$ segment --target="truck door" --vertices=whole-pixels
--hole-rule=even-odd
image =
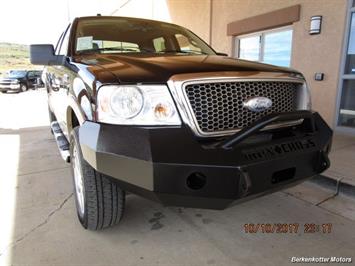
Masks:
[[[27,76],[27,84],[28,88],[34,88],[36,86],[37,80],[37,76],[35,71],[28,71]]]
[[[51,83],[49,94],[49,98],[50,104],[60,126],[64,134],[67,135],[67,124],[66,120],[67,102],[67,97],[70,83],[69,76],[69,70],[63,65],[50,66],[48,75]],[[61,55],[68,56],[68,46],[70,31],[70,24],[63,34],[61,39],[58,44],[55,53],[57,55]]]

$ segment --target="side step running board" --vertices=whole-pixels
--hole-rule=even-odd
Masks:
[[[63,133],[57,121],[53,121],[50,125],[57,144],[59,150],[62,158],[63,158],[63,160],[69,163],[70,161],[69,143]]]

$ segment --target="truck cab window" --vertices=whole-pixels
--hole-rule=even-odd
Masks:
[[[153,43],[155,51],[158,52],[164,51],[166,48],[165,39],[163,37],[159,37],[154,39],[153,38]]]
[[[196,42],[193,40],[184,35],[180,34],[175,34],[175,37],[179,46],[179,49],[182,51],[188,51],[201,52],[201,50]]]
[[[32,78],[36,77],[36,76],[35,72],[31,71],[29,71],[27,76],[29,77],[27,78]]]

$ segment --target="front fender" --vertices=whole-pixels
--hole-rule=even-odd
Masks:
[[[71,130],[73,126],[72,122],[73,123],[72,119],[73,115],[74,114],[77,119],[79,123],[79,125],[82,125],[88,118],[84,111],[83,110],[78,100],[74,96],[68,95],[67,100],[68,105],[66,114],[67,118],[68,131],[70,132],[70,128]]]
[[[73,115],[77,118],[79,125],[82,125],[84,121],[93,119],[93,111],[91,105],[90,97],[87,90],[86,86],[84,82],[81,78],[77,77],[73,80],[72,93],[68,95],[67,104],[68,102],[67,115],[68,132],[73,128]]]

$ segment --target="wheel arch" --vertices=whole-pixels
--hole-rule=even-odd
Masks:
[[[81,112],[71,105],[69,105],[67,109],[66,115],[67,119],[67,126],[68,134],[77,126],[79,126],[83,124],[86,119],[85,115]]]
[[[77,76],[73,81],[71,94],[67,96],[68,105],[67,112],[66,117],[67,115],[67,124],[68,134],[70,134],[71,130],[77,126],[79,126],[83,124],[85,120],[93,120],[93,112],[91,104],[90,97],[87,90],[87,87],[82,79]]]

